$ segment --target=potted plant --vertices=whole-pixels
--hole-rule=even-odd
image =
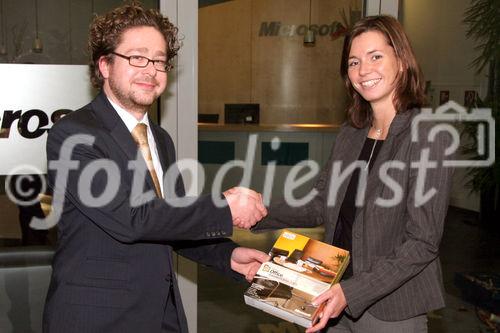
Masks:
[[[495,121],[495,130],[495,161],[490,167],[472,168],[467,169],[467,183],[472,191],[480,194],[480,221],[487,226],[493,226],[499,215],[500,209],[500,162],[499,158],[500,144],[500,59],[500,0],[472,0],[470,6],[465,13],[463,22],[468,26],[467,37],[475,40],[479,54],[471,64],[478,74],[486,68],[488,69],[488,77],[487,94],[482,100],[478,98],[476,106],[491,109],[492,116]],[[477,124],[469,124],[464,127],[464,134],[470,138],[470,144],[464,147],[464,152],[474,159],[484,159],[484,156],[479,156],[477,152],[477,139],[476,134]],[[487,145],[493,144],[487,141]]]

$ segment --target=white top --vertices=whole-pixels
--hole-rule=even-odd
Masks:
[[[151,152],[153,165],[159,180],[162,196],[164,192],[163,175],[163,170],[160,162],[156,144],[149,123],[149,118],[147,115],[142,118],[141,121],[137,121],[137,119],[127,111],[112,101],[108,98],[109,101],[116,111],[130,132],[134,129],[137,124],[142,123],[147,124],[147,134],[149,147]]]

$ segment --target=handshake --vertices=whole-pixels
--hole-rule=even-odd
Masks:
[[[243,229],[249,229],[262,219],[267,215],[267,210],[263,202],[262,196],[261,194],[247,188],[241,187],[235,187],[223,192],[223,193],[230,208],[233,221],[233,225]]]

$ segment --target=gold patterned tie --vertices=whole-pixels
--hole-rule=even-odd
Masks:
[[[148,143],[147,130],[147,125],[143,123],[139,123],[132,131],[132,136],[137,144],[146,163],[148,169],[152,178],[155,187],[155,191],[158,197],[162,197],[160,184],[155,170],[154,168],[151,151]]]

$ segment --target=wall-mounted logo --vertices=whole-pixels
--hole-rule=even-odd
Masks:
[[[47,132],[52,125],[59,119],[72,111],[69,109],[59,109],[51,113],[50,115],[44,111],[37,109],[31,109],[26,111],[18,110],[4,110],[0,118],[1,122],[0,131],[0,139],[7,139],[11,136],[12,126],[17,120],[17,130],[21,136],[27,139],[35,139],[40,137]]]
[[[90,102],[95,92],[90,85],[88,66],[84,65],[53,65],[23,64],[0,64],[0,89],[1,93],[0,108],[0,155],[2,159],[0,166],[0,175],[17,174],[26,174],[41,173],[45,173],[47,169],[46,146],[47,133],[57,120],[72,111],[80,108]]]
[[[267,22],[262,22],[259,31],[259,37],[283,37],[304,36],[308,30],[308,24],[284,24],[279,21],[269,21]],[[333,39],[335,39],[343,34],[347,31],[346,27],[341,23],[337,21],[333,21],[331,24],[311,24],[310,29],[318,36],[329,36]]]

